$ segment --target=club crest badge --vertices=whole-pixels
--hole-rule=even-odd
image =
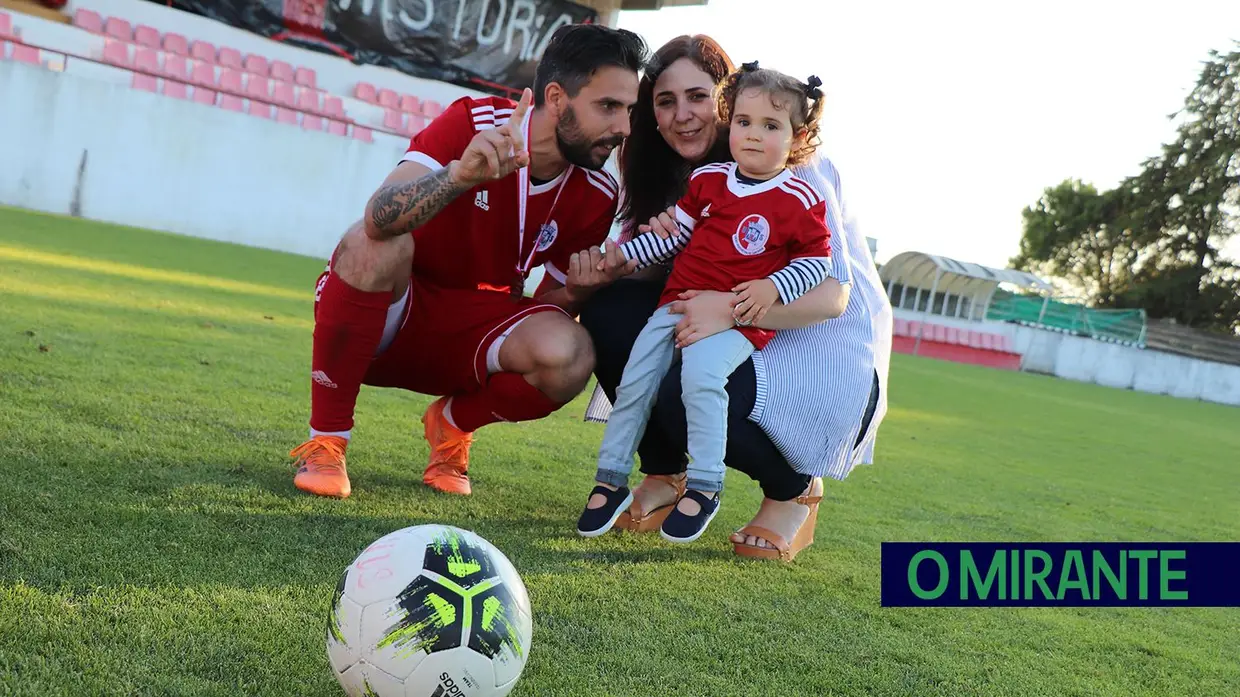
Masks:
[[[742,255],[756,255],[761,253],[765,250],[765,246],[770,238],[770,227],[768,222],[762,215],[752,214],[742,220],[732,238],[735,247]]]
[[[558,234],[558,226],[556,221],[553,220],[541,226],[536,243],[536,251],[543,252],[549,249],[554,243]]]

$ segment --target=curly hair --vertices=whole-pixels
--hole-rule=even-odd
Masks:
[[[790,153],[786,166],[805,164],[821,144],[820,136],[820,121],[824,106],[824,100],[820,88],[821,80],[812,75],[806,83],[777,71],[759,68],[758,61],[742,65],[741,69],[732,73],[723,81],[718,96],[717,110],[721,121],[730,124],[737,97],[741,91],[757,90],[770,96],[772,105],[778,110],[787,110],[794,135],[805,129],[805,137]]]

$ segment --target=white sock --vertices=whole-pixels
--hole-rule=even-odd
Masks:
[[[453,399],[449,398],[444,407],[443,414],[446,421],[455,429],[460,430],[459,428],[452,418],[451,409]]]
[[[351,436],[351,431],[329,432],[318,431],[312,428],[310,431],[311,438],[319,436],[332,436],[341,437],[347,440],[349,440]]]

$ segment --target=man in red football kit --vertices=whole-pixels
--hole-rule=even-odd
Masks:
[[[405,156],[368,202],[363,218],[344,235],[317,285],[312,369],[310,439],[289,453],[298,463],[294,486],[317,495],[343,497],[351,493],[345,454],[361,383],[440,396],[422,417],[431,452],[423,482],[440,491],[469,495],[468,456],[473,431],[493,422],[543,419],[582,392],[593,370],[594,354],[587,332],[572,319],[589,293],[631,270],[612,243],[602,250],[615,214],[618,185],[601,167],[629,132],[629,111],[637,98],[638,74],[647,48],[636,34],[599,25],[572,25],[558,29],[537,66],[533,92],[526,90],[518,104],[504,98],[461,98],[413,139]],[[542,265],[546,274],[533,299],[522,296],[529,269]]]

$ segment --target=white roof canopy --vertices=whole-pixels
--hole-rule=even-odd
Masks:
[[[1021,288],[1049,292],[1054,289],[1049,283],[1030,273],[1011,269],[997,269],[974,263],[961,261],[942,256],[913,251],[900,253],[883,265],[880,271],[881,280],[890,286],[893,282],[909,287],[927,289],[934,288],[938,291],[958,295],[976,296],[980,293],[991,294],[1000,283],[1008,283]]]

